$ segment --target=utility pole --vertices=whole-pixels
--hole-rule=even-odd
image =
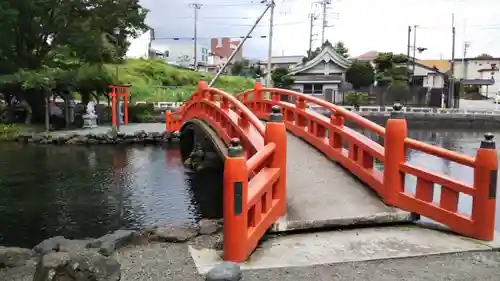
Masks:
[[[411,26],[408,26],[407,44],[407,61],[406,66],[407,64],[407,70],[411,69],[410,68],[410,57],[411,39],[411,34],[412,30]],[[413,76],[412,79],[413,81]]]
[[[466,79],[467,77],[467,67],[465,65],[465,59],[467,55],[467,51],[470,46],[470,42],[469,41],[465,41],[464,44],[464,51],[462,60],[463,72],[463,79]]]
[[[204,5],[197,3],[190,3],[189,6],[190,7],[194,9],[194,70],[197,71],[197,28],[198,10]]]
[[[413,57],[412,62],[413,60],[412,67],[412,87],[414,84],[415,70],[416,54],[417,46],[416,48],[417,30],[418,25],[414,25],[413,32]]]
[[[148,45],[147,58],[150,58],[151,56],[152,41],[155,40],[155,36],[154,29],[151,28],[149,31],[149,40]]]
[[[274,12],[275,4],[274,0],[271,0],[269,4],[268,2],[268,7],[270,10],[270,17],[269,36],[268,57],[267,70],[268,68],[266,80],[267,87],[272,87],[272,57],[273,37],[274,17]]]
[[[331,5],[331,0],[323,0],[321,3],[321,4],[323,8],[323,15],[322,30],[322,34],[321,43],[322,45],[325,41],[325,32],[327,25],[327,7],[330,3]]]
[[[308,58],[311,58],[312,51],[313,35],[314,20],[316,20],[317,19],[315,15],[311,12],[309,15],[310,19],[310,26],[309,41]]]
[[[456,33],[455,29],[454,14],[452,14],[452,54],[451,63],[450,76],[449,83],[448,106],[451,107],[455,107],[454,104],[454,82],[455,84],[454,74],[455,64],[454,66],[455,60],[455,37]]]

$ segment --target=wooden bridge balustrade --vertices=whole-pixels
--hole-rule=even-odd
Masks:
[[[286,130],[298,136],[322,152],[330,159],[341,165],[374,190],[385,203],[429,218],[446,225],[453,231],[475,238],[488,241],[493,240],[498,162],[493,135],[487,134],[474,158],[424,143],[407,137],[407,127],[400,105],[395,105],[385,128],[341,107],[316,98],[289,90],[263,87],[261,83],[256,83],[253,88],[234,97],[218,89],[208,88],[206,82],[200,82],[197,90],[177,113],[166,112],[166,131],[178,131],[186,121],[193,118],[202,120],[212,127],[229,148],[225,163],[224,182],[224,259],[236,262],[243,262],[256,247],[258,241],[276,220],[285,214],[286,204]],[[406,162],[406,149],[413,149],[470,167],[474,170],[474,184],[468,185],[444,175],[431,172]],[[473,197],[472,215],[468,216],[458,212],[459,192]],[[383,145],[345,125],[346,120],[383,138]],[[405,191],[405,174],[411,174],[417,178],[415,195]],[[330,118],[308,108],[308,104],[312,104],[332,113]],[[440,203],[433,203],[434,185],[441,185]],[[375,160],[383,165],[383,171],[375,168]],[[268,121],[265,126],[259,119]]]
[[[341,107],[313,97],[285,89],[264,88],[257,84],[253,92],[255,97],[263,97],[259,100],[254,99],[246,104],[260,119],[265,118],[267,108],[278,103],[282,108],[287,129],[295,135],[303,139],[324,153],[327,157],[343,166],[378,193],[385,203],[429,218],[448,226],[452,231],[475,238],[488,241],[493,239],[494,229],[498,161],[492,135],[487,135],[479,148],[475,157],[471,157],[418,141],[407,137],[407,126],[401,111],[402,105],[396,105],[385,128]],[[470,167],[474,169],[474,185],[468,185],[452,178],[417,167],[406,162],[406,149],[413,149]],[[383,146],[362,134],[344,125],[344,120],[348,120],[384,138]],[[458,212],[458,204],[459,192],[472,196],[472,214],[468,216]],[[405,173],[417,177],[416,194],[405,192]],[[332,112],[330,119],[306,107],[308,103]],[[432,202],[435,184],[441,186],[440,202],[436,204]],[[296,103],[286,102],[276,97],[278,95],[285,95]],[[383,164],[383,172],[374,167],[374,159]],[[265,93],[272,93],[271,98],[265,99]],[[343,147],[347,142],[347,150]]]

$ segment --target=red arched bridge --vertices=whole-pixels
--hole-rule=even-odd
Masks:
[[[492,135],[486,135],[474,158],[408,138],[406,122],[396,106],[385,128],[343,108],[319,99],[289,90],[262,87],[258,82],[253,89],[234,96],[214,88],[208,88],[206,83],[200,82],[198,89],[179,111],[166,114],[166,131],[181,131],[183,125],[193,120],[206,124],[227,148],[224,170],[223,202],[224,232],[224,260],[241,262],[247,259],[268,229],[277,231],[365,223],[386,223],[412,220],[421,215],[449,227],[451,231],[480,240],[493,241],[494,231],[498,159]],[[412,149],[464,165],[474,169],[473,185],[466,184],[442,174],[435,173],[407,163],[405,159],[406,149]],[[459,193],[472,196],[472,211],[470,216],[458,212]],[[383,145],[345,125],[346,120],[383,138]],[[417,179],[415,193],[405,192],[405,174],[414,175]],[[331,116],[327,117],[307,108],[309,103],[331,112]],[[433,202],[435,184],[440,186],[439,202]],[[384,167],[380,170],[375,167],[376,162]]]

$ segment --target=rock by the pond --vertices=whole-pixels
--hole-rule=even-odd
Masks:
[[[63,252],[74,252],[83,251],[91,246],[93,240],[76,240],[64,239],[59,242],[59,247],[58,251]]]
[[[14,139],[16,141],[38,144],[67,144],[86,145],[109,144],[143,144],[147,145],[150,144],[154,145],[167,143],[172,141],[173,134],[166,132],[162,133],[158,132],[146,132],[142,130],[133,134],[117,133],[107,133],[91,134],[91,133],[83,135],[75,134],[74,133],[65,135],[53,135],[45,133],[21,135]]]
[[[33,281],[118,281],[121,279],[120,264],[113,258],[106,257],[98,253],[90,251],[68,253],[64,252],[54,252],[43,256],[39,259]]]
[[[28,260],[32,257],[32,251],[29,249],[14,247],[6,247],[0,246],[0,268],[7,267],[13,267],[24,266]]]
[[[92,242],[90,246],[93,248],[99,248],[99,253],[104,254],[102,255],[108,256],[118,249],[124,246],[133,242],[136,234],[134,231],[128,230],[118,230],[111,233],[103,236],[99,238]]]
[[[203,219],[199,221],[199,233],[203,235],[210,235],[217,232],[221,229],[222,226],[220,221],[218,220]]]
[[[208,272],[205,280],[210,281],[238,281],[242,279],[242,275],[240,266],[234,263],[230,262],[224,262],[217,265]]]
[[[196,228],[189,226],[185,225],[177,226],[171,225],[173,226],[168,226],[158,227],[155,231],[154,237],[159,241],[164,242],[185,242],[197,236],[198,232]]]
[[[59,251],[59,245],[60,245],[62,241],[66,240],[66,238],[62,236],[57,236],[55,237],[49,238],[43,241],[34,247],[33,250],[37,253],[41,254],[45,254],[49,253],[53,251]]]

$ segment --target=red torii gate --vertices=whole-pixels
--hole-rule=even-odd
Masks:
[[[117,126],[118,122],[118,112],[117,112],[119,100],[119,99],[116,98],[123,97],[124,102],[123,107],[124,116],[123,121],[124,124],[128,124],[128,111],[129,93],[129,89],[132,85],[109,85],[108,88],[109,88],[113,91],[108,95],[112,97],[112,105],[111,109],[112,113],[112,124],[113,126]]]

